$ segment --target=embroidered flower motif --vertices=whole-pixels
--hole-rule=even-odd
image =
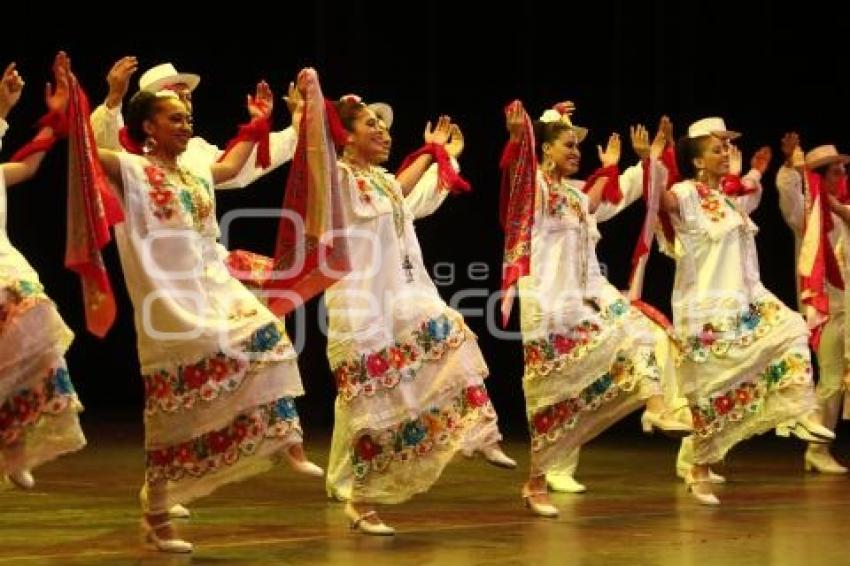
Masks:
[[[368,356],[366,360],[366,365],[369,375],[373,377],[381,377],[389,369],[389,365],[386,360],[382,357],[380,353],[373,353]]]
[[[226,426],[180,444],[160,449],[147,451],[147,474],[152,481],[170,480],[175,481],[187,476],[198,477],[221,471],[237,463],[242,457],[253,454],[263,442],[268,440],[281,442],[287,435],[300,431],[297,413],[284,417],[279,409],[282,405],[280,399],[256,408],[249,413],[240,415]],[[283,405],[287,405],[293,401],[289,399]]]
[[[770,364],[761,373],[751,380],[741,382],[728,390],[719,392],[701,401],[698,406],[692,408],[693,421],[695,433],[703,437],[708,437],[722,430],[727,420],[739,421],[758,413],[766,396],[774,390],[778,390],[793,384],[805,382],[811,378],[811,361],[807,353],[792,351],[784,354],[782,358]]]
[[[548,375],[558,362],[579,359],[598,346],[601,342],[600,336],[602,329],[599,324],[590,320],[585,320],[561,333],[552,333],[545,339],[532,340],[524,342],[524,356],[526,371],[526,376],[541,375]],[[618,319],[628,314],[630,309],[628,302],[619,298],[605,307],[602,311],[604,319]]]
[[[686,358],[696,363],[705,363],[709,358],[709,354],[719,357],[726,356],[731,347],[742,348],[747,347],[766,334],[768,330],[784,316],[782,307],[769,298],[749,305],[746,309],[736,316],[719,318],[705,323],[700,331],[695,335],[687,337],[681,341],[685,346],[684,353]]]
[[[191,408],[197,400],[209,401],[214,399],[224,392],[232,391],[239,387],[249,362],[239,357],[231,357],[222,352],[217,352],[192,364],[160,369],[149,374],[143,375],[145,390],[146,412],[151,413],[157,410],[172,412],[182,408]],[[255,331],[241,346],[242,350],[249,352],[282,352],[289,347],[289,343],[282,334],[276,323],[270,323]]]
[[[632,353],[618,352],[609,370],[572,397],[541,409],[528,417],[533,451],[538,451],[559,440],[568,431],[574,428],[579,421],[581,413],[594,411],[619,396],[621,392],[631,392],[639,381],[646,379],[658,381],[660,372],[655,357],[650,348],[644,348],[642,352]]]
[[[496,418],[484,386],[473,386],[461,391],[445,407],[434,407],[424,412],[417,417],[404,421],[388,429],[377,432],[371,431],[360,434],[351,446],[350,455],[356,478],[363,482],[371,473],[382,473],[394,466],[403,466],[420,458],[427,458],[434,450],[444,450],[455,442],[461,442],[468,426],[472,426],[482,421],[487,421]]]
[[[341,398],[345,401],[351,401],[360,394],[371,395],[382,389],[387,390],[394,388],[403,380],[410,381],[414,379],[423,362],[427,359],[440,359],[449,348],[457,348],[466,338],[466,329],[461,320],[441,315],[436,318],[423,321],[418,328],[413,331],[407,340],[376,351],[361,354],[357,357],[340,362],[332,368]]]
[[[0,404],[0,449],[14,444],[27,434],[29,428],[37,425],[45,415],[56,415],[66,410],[76,397],[73,386],[64,367],[56,367],[44,372],[40,381],[30,388],[15,391]]]

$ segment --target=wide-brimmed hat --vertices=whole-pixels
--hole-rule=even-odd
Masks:
[[[805,154],[805,165],[807,169],[815,169],[835,163],[846,163],[850,162],[850,156],[844,154],[840,154],[835,146],[831,145],[822,145],[814,148]]]
[[[157,92],[169,86],[179,84],[186,84],[189,90],[192,91],[197,87],[200,81],[200,76],[196,74],[178,72],[174,66],[170,63],[163,63],[148,70],[139,78],[139,89],[144,91]]]
[[[739,132],[728,130],[722,117],[708,117],[697,121],[691,124],[688,129],[688,138],[697,138],[707,136],[714,136],[724,139],[733,140],[742,136]]]
[[[574,125],[571,121],[570,114],[564,111],[562,105],[558,104],[553,107],[544,111],[539,120],[541,122],[547,123],[560,122],[568,126],[570,130],[574,133],[578,142],[582,142],[588,135],[588,129],[584,127]]]

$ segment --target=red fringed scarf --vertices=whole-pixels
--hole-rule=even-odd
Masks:
[[[452,192],[467,192],[471,191],[471,187],[469,183],[459,175],[452,165],[451,160],[444,146],[439,144],[429,143],[407,156],[403,161],[398,170],[397,176],[408,167],[421,155],[431,155],[432,159],[437,163],[438,169],[438,185],[441,189],[448,190]]]
[[[839,289],[845,289],[838,263],[828,237],[829,232],[833,229],[832,215],[822,183],[822,178],[816,173],[804,171],[811,206],[806,218],[798,265],[800,280],[801,299],[805,307],[807,320],[811,331],[810,342],[813,349],[818,348],[823,327],[829,317],[830,311],[826,286],[827,282]]]
[[[257,144],[255,166],[265,169],[269,167],[271,162],[270,153],[270,141],[269,136],[271,128],[270,122],[268,118],[256,118],[246,124],[240,125],[237,135],[228,142],[223,152],[218,161],[222,161],[233,148],[234,146],[243,141],[252,141]]]
[[[298,143],[287,182],[283,208],[300,219],[299,225],[294,224],[290,218],[280,218],[274,262],[275,270],[265,284],[269,307],[278,317],[286,314],[348,274],[351,269],[341,207],[340,188],[334,143],[346,138],[337,138],[342,132],[336,112],[328,112],[315,71],[307,69],[307,90]],[[334,133],[334,117],[339,128]]]
[[[55,111],[51,111],[40,118],[36,125],[42,128],[50,127],[53,133],[48,137],[36,137],[16,151],[10,158],[10,162],[20,162],[34,153],[45,152],[49,151],[55,144],[58,139],[66,137],[68,133],[68,121],[66,115]]]
[[[515,285],[519,278],[530,273],[531,245],[535,206],[537,174],[534,133],[530,117],[525,112],[524,117],[525,124],[524,133],[519,142],[508,142],[504,149],[500,163],[500,168],[502,172],[500,192],[500,219],[505,235],[503,258],[501,313],[503,326],[507,325],[516,292]],[[516,101],[508,105],[509,108],[520,101]]]
[[[598,168],[586,181],[583,188],[583,192],[588,192],[600,178],[605,178],[605,184],[602,193],[602,201],[617,204],[622,200],[623,196],[619,184],[619,171],[617,165]]]
[[[103,338],[113,324],[116,314],[115,300],[101,252],[111,238],[110,227],[124,220],[120,203],[110,189],[107,177],[97,157],[95,140],[89,123],[90,107],[85,92],[75,79],[72,84],[68,113],[69,133],[69,157],[67,235],[65,261],[66,267],[80,275],[83,291],[87,329],[96,336]]]

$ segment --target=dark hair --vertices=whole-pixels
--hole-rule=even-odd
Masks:
[[[128,134],[133,141],[139,144],[143,144],[147,136],[144,130],[143,125],[145,121],[151,119],[157,111],[157,104],[162,99],[155,94],[147,91],[139,91],[131,98],[127,108],[125,121]]]
[[[711,136],[702,136],[695,138],[690,138],[686,136],[679,139],[676,146],[676,160],[679,171],[683,179],[692,179],[696,178],[697,170],[693,163],[694,159],[699,157],[704,153]]]
[[[535,149],[538,159],[542,159],[543,154],[542,147],[543,143],[552,143],[558,139],[563,132],[571,130],[570,126],[564,122],[559,121],[555,122],[543,122],[538,120],[534,122]]]
[[[362,102],[355,102],[349,99],[345,99],[333,103],[336,109],[343,127],[349,132],[354,132],[354,125],[358,116],[367,106]]]

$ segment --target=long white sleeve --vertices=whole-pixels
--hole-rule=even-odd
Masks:
[[[266,169],[256,166],[256,146],[252,151],[245,164],[238,174],[226,182],[216,185],[215,190],[226,190],[243,188],[250,184],[260,177],[275,169],[293,158],[298,139],[298,135],[294,128],[290,126],[282,131],[272,132],[269,139],[270,161],[270,166]],[[216,147],[217,154],[212,161],[217,160],[223,152]]]
[[[782,215],[788,225],[793,231],[797,237],[801,237],[803,232],[804,217],[805,211],[805,203],[802,184],[802,178],[798,171],[790,167],[783,165],[776,174],[776,185],[779,195],[779,204]]]
[[[763,192],[761,181],[761,174],[758,170],[753,168],[745,175],[741,179],[742,184],[747,187],[755,190],[749,194],[742,196],[736,198],[739,207],[749,215],[757,208],[760,202]]]
[[[405,198],[405,202],[416,219],[425,217],[436,211],[442,204],[448,196],[449,191],[439,187],[439,173],[437,164],[433,163],[425,172],[410,192]],[[452,158],[452,165],[455,170],[459,172],[459,165],[457,161]]]
[[[625,170],[619,177],[619,185],[623,197],[619,203],[601,202],[597,208],[595,214],[597,221],[602,222],[609,220],[618,214],[642,196],[643,192],[643,166],[641,162]]]
[[[121,104],[110,110],[105,104],[100,104],[92,113],[90,117],[91,124],[95,141],[98,147],[115,151],[122,151],[123,149],[120,143],[119,136],[119,132],[124,126],[123,118],[121,114]]]

